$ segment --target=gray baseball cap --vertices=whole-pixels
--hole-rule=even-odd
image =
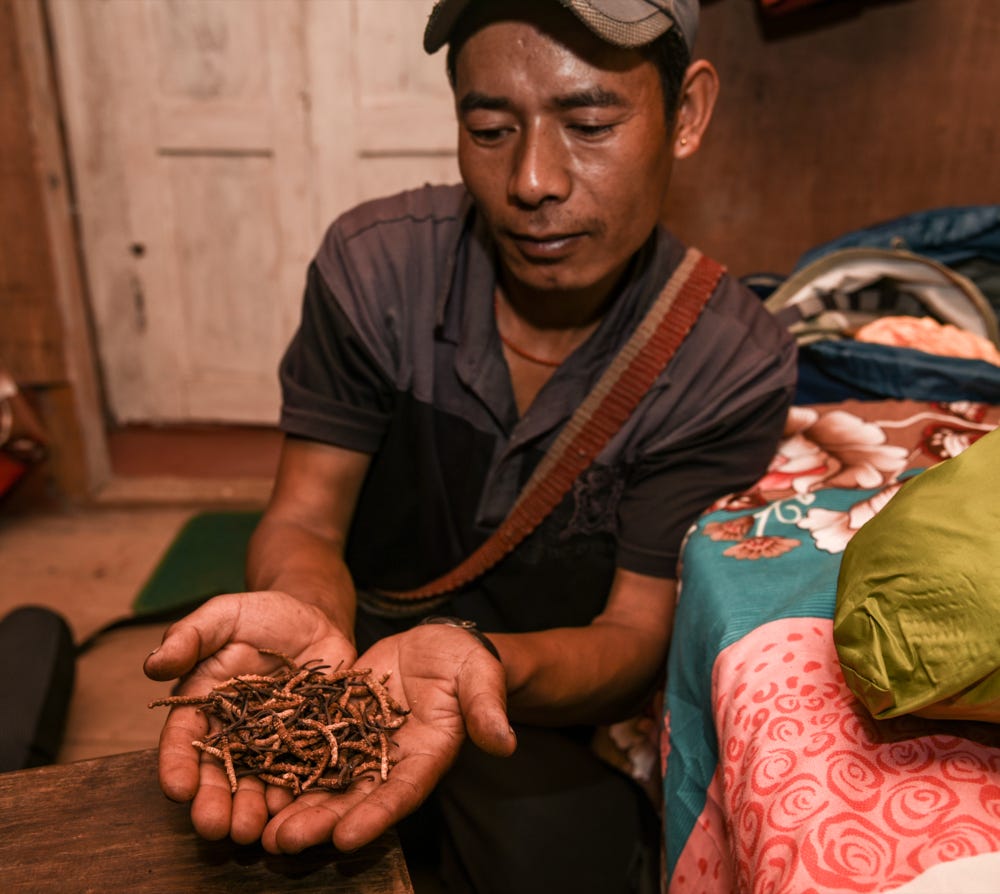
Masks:
[[[698,27],[699,9],[698,0],[557,0],[568,8],[595,34],[604,41],[620,47],[633,48],[648,44],[672,28],[677,28],[690,51],[693,47]],[[431,12],[424,35],[424,48],[429,53],[434,53],[448,42],[461,14],[476,0],[437,0]]]

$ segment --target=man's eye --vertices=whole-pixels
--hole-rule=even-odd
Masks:
[[[586,138],[596,138],[610,134],[614,130],[614,125],[610,124],[573,124],[569,126],[573,131]]]
[[[476,141],[486,144],[499,142],[507,132],[507,128],[470,128],[469,133]]]

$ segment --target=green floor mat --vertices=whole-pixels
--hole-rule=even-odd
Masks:
[[[132,608],[137,616],[160,615],[184,608],[192,608],[212,596],[223,593],[244,591],[246,587],[244,567],[249,539],[261,516],[261,511],[215,511],[199,513],[186,522],[133,602]]]

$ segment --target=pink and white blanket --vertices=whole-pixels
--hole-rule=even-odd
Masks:
[[[846,688],[831,637],[839,558],[851,535],[889,500],[905,478],[957,453],[1000,422],[1000,408],[973,403],[939,404],[908,401],[850,402],[792,409],[784,439],[767,475],[747,492],[721,501],[694,526],[685,543],[679,603],[665,695],[661,738],[665,840],[664,890],[672,894],[737,892],[807,894],[898,891],[985,894],[1000,889],[1000,726],[922,721],[916,717],[876,723]]]

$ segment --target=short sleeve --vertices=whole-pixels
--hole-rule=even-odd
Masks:
[[[626,570],[657,577],[675,578],[681,545],[688,529],[714,501],[725,495],[748,487],[763,473],[773,456],[782,433],[792,395],[791,385],[771,391],[756,402],[745,404],[719,420],[699,436],[676,447],[644,457],[632,471],[619,507],[617,565]]]
[[[392,380],[367,348],[314,262],[309,268],[300,325],[282,359],[279,372],[282,392],[282,408],[280,426],[286,433],[369,453],[374,452],[381,442],[392,411],[394,391]]]

